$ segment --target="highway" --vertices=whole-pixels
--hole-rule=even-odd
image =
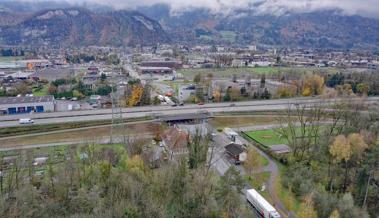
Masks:
[[[333,103],[337,101],[341,101],[341,99],[328,99],[328,100],[317,98],[296,98],[294,99],[262,100],[258,101],[252,101],[228,103],[211,103],[203,105],[189,105],[173,107],[169,106],[149,106],[145,107],[123,108],[122,111],[122,115],[124,119],[135,118],[157,115],[175,115],[197,113],[202,111],[206,111],[210,113],[229,112],[264,111],[269,111],[282,110],[286,109],[291,105],[299,104],[311,107],[316,104],[321,104],[325,105]],[[61,112],[40,113],[15,115],[8,115],[0,116],[0,127],[5,127],[18,126],[20,125],[18,121],[21,118],[32,118],[35,122],[35,124],[49,124],[71,122],[93,121],[100,120],[108,120],[112,118],[112,109],[99,109],[97,110],[71,111]],[[379,97],[371,97],[364,100],[371,103],[379,101]]]

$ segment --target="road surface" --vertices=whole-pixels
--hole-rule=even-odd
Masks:
[[[263,111],[286,110],[289,106],[293,106],[299,104],[311,107],[317,104],[321,104],[326,105],[334,102],[337,100],[325,100],[314,98],[298,98],[296,99],[286,99],[272,100],[258,101],[236,102],[232,107],[230,103],[212,103],[204,105],[190,105],[174,107],[168,106],[151,106],[145,107],[123,108],[122,110],[124,119],[133,118],[138,118],[156,115],[156,114],[165,115],[176,115],[197,113],[202,111],[206,111],[210,113],[231,112]],[[69,122],[96,121],[94,120],[110,120],[112,117],[112,109],[100,109],[98,110],[76,111],[61,112],[41,113],[14,115],[10,115],[0,116],[0,127],[4,127],[19,126],[18,120],[21,118],[32,118],[36,124],[49,124]],[[379,97],[372,97],[365,100],[368,102],[379,102]]]

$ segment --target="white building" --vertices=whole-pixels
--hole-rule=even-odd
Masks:
[[[34,112],[51,112],[55,110],[55,101],[54,96],[38,96],[40,97],[32,96],[27,96],[23,97],[8,97],[0,98],[0,111],[4,114],[18,114]]]
[[[196,91],[196,86],[191,84],[192,85],[182,85],[179,87],[179,91],[178,95],[179,94],[178,98],[180,101],[184,101],[188,100],[191,96],[191,95],[195,95]]]

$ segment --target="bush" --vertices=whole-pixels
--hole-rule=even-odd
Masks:
[[[108,95],[112,92],[112,88],[111,87],[107,85],[108,86],[102,86],[98,88],[97,87],[96,93],[97,95],[101,95],[104,96]]]
[[[61,98],[63,97],[68,98],[72,98],[73,96],[73,92],[71,91],[66,91],[68,92],[63,92],[54,94],[54,97],[57,98]]]

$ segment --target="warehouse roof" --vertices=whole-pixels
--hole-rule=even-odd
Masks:
[[[139,67],[140,70],[173,70],[171,68],[167,67]]]
[[[24,97],[8,97],[0,98],[0,105],[14,104],[31,103],[51,102],[55,101],[54,100],[54,96],[26,96]]]

